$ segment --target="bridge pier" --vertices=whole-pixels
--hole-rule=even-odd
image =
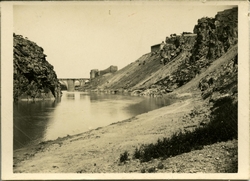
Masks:
[[[68,81],[67,79],[68,86],[68,90],[69,92],[73,92],[75,89],[75,80],[71,79],[69,79]]]
[[[84,86],[85,84],[85,80],[79,80],[80,84],[80,86]]]

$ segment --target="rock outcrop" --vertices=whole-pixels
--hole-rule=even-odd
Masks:
[[[192,39],[189,38],[193,36],[197,37],[196,36],[196,34],[187,33],[183,32],[182,35],[171,34],[170,37],[166,37],[165,44],[162,50],[160,51],[161,61],[164,65],[169,62],[173,60],[176,57],[183,51],[190,50],[192,49],[194,44],[193,45]]]
[[[43,52],[43,48],[40,47],[33,42],[25,38],[24,39],[21,35],[17,35],[13,35],[14,40],[13,42],[14,48],[13,52],[14,78],[14,85],[13,96],[15,101],[22,97],[27,97],[32,99],[39,98],[53,97],[58,98],[61,96],[60,84],[58,80],[55,72],[52,65],[46,60],[46,56]]]
[[[238,32],[237,23],[237,18],[238,12],[236,8],[231,9],[220,12],[213,18],[209,18],[205,17],[198,20],[198,24],[194,28],[194,34],[197,34],[196,40],[194,45],[184,61],[179,65],[177,69],[170,74],[159,81],[156,84],[172,90],[182,86],[194,78],[209,67],[213,61],[217,59],[223,55],[232,47],[237,44],[237,36]]]
[[[218,12],[215,18],[211,18],[205,17],[198,20],[198,24],[195,26],[193,31],[197,34],[196,44],[195,45],[192,53],[192,57],[193,61],[196,61],[205,58],[212,60],[218,58],[226,52],[233,45],[237,44],[238,36],[238,11],[237,7],[232,9],[227,10],[220,12]]]

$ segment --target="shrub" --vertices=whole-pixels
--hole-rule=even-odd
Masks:
[[[142,170],[141,168],[141,173],[145,173],[146,171],[144,167]]]
[[[128,151],[123,152],[125,153],[120,154],[120,162],[122,163],[128,160],[129,153],[128,152]]]
[[[155,167],[152,167],[148,169],[148,173],[152,173],[156,172],[156,171]]]
[[[141,155],[141,150],[137,148],[136,147],[133,157],[135,159],[139,159]]]

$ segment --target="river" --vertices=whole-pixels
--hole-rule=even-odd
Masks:
[[[13,126],[14,128],[14,149],[22,148],[30,144],[36,144],[43,141],[52,140],[69,135],[72,135],[84,132],[89,130],[108,125],[115,122],[124,120],[143,113],[165,106],[171,104],[171,101],[162,98],[140,97],[126,95],[80,92],[63,92],[63,95],[60,100],[48,100],[32,102],[33,101],[20,101],[14,104],[14,116],[13,114],[14,122]]]

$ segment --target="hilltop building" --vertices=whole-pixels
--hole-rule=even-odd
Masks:
[[[151,46],[151,54],[153,52],[157,52],[163,49],[163,48],[165,44],[163,40],[162,43]]]

